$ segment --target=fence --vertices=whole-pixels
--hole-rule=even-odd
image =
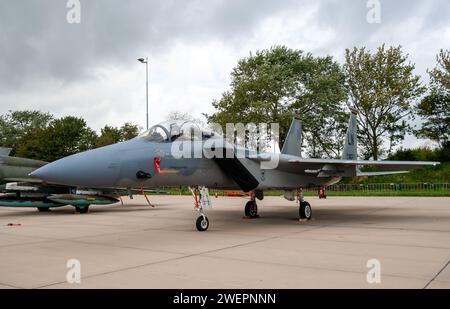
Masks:
[[[332,192],[347,192],[351,191],[368,192],[396,192],[400,191],[415,192],[421,192],[425,191],[434,192],[439,192],[446,191],[450,189],[450,183],[386,183],[372,184],[338,184],[327,187],[327,191]],[[314,191],[314,189],[310,189],[312,190],[307,191]]]

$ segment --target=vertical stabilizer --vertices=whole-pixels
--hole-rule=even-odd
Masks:
[[[302,130],[302,127],[301,120],[297,118],[294,118],[290,128],[282,149],[280,153],[290,155],[301,157]]]
[[[357,112],[352,110],[351,117],[350,115],[349,125],[345,141],[342,157],[343,160],[356,160],[358,159],[357,148]]]

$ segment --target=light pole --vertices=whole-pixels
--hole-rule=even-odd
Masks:
[[[149,95],[148,90],[148,57],[144,58],[139,58],[138,61],[144,64],[146,64],[146,128],[148,131],[149,127],[149,122],[148,105],[148,99]]]

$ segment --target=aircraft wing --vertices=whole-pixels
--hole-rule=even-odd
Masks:
[[[345,176],[343,177],[368,176],[376,176],[408,173],[409,170],[413,170],[422,169],[428,166],[436,166],[441,163],[435,162],[395,161],[371,161],[357,160],[357,119],[356,111],[352,110],[350,118],[342,155],[342,159],[314,159],[302,158],[299,154],[300,143],[294,142],[301,140],[301,123],[296,125],[299,129],[295,132],[300,132],[292,135],[290,131],[287,138],[293,145],[294,151],[285,152],[281,154],[267,154],[259,155],[256,160],[261,161],[269,161],[278,160],[278,165],[277,169],[293,173],[318,175],[316,177]],[[374,172],[360,172],[360,167],[373,167],[379,171]],[[298,120],[294,120],[292,126],[293,127]]]
[[[291,159],[281,159],[279,166],[287,171],[292,171],[294,170],[299,173],[310,174],[316,174],[320,177],[339,176],[355,176],[359,177],[370,176],[378,176],[400,174],[408,173],[411,170],[418,170],[430,166],[436,166],[441,163],[435,162],[409,161],[375,161],[353,160],[321,159],[289,158]],[[358,169],[362,167],[373,167],[380,171],[372,172],[360,172]]]
[[[422,169],[429,166],[436,166],[440,164],[439,162],[405,161],[375,161],[353,160],[325,159],[312,159],[274,154],[265,154],[251,160],[263,162],[278,160],[278,165],[276,169],[292,173],[303,174],[316,174],[326,176],[347,176],[351,177],[356,176],[376,176],[408,173],[408,171]],[[360,172],[358,168],[371,166],[380,171],[374,172]]]
[[[439,162],[408,161],[375,161],[353,160],[324,159],[309,159],[299,158],[297,159],[290,159],[288,163],[295,165],[303,165],[307,166],[312,165],[326,165],[326,164],[338,166],[373,166],[383,170],[390,171],[410,170],[415,169],[421,169],[427,166],[436,166],[440,164]]]

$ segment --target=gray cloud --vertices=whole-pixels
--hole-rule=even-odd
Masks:
[[[148,50],[153,54],[162,53],[178,40],[200,43],[214,39],[237,45],[250,36],[252,32],[264,18],[276,15],[281,12],[302,6],[306,1],[238,0],[194,1],[174,0],[156,1],[136,0],[132,1],[106,0],[82,1],[82,24],[72,25],[66,22],[66,1],[43,0],[27,1],[3,0],[0,4],[0,49],[2,53],[0,60],[0,88],[4,91],[14,89],[29,80],[53,77],[68,83],[89,77],[90,68],[108,65],[127,66],[140,51]],[[320,2],[321,6],[314,22],[325,27],[329,27],[337,31],[336,39],[319,48],[323,53],[365,43],[369,37],[381,27],[388,24],[394,27],[396,23],[410,17],[421,16],[425,18],[424,28],[438,28],[449,24],[450,1],[444,0],[418,1],[382,1],[383,24],[379,25],[369,25],[365,19],[367,13],[366,0],[350,0],[344,1],[326,0]]]
[[[28,79],[52,77],[68,82],[89,77],[89,70],[94,66],[116,65],[127,67],[126,60],[133,61],[138,51],[149,50],[153,54],[161,53],[177,40],[184,40],[201,44],[201,40],[215,39],[233,41],[252,29],[260,19],[292,5],[296,1],[281,1],[281,3],[268,0],[259,1],[255,0],[185,1],[181,0],[155,1],[135,0],[131,1],[107,0],[82,1],[82,23],[75,25],[66,23],[66,1],[43,0],[35,1],[25,1],[5,0],[0,3],[0,47],[2,54],[0,61],[0,86],[5,90],[18,86]]]
[[[423,31],[432,30],[450,26],[450,2],[446,0],[411,1],[409,0],[380,0],[381,5],[382,21],[380,24],[369,24],[366,19],[368,10],[366,0],[346,0],[344,5],[343,1],[335,0],[321,1],[321,8],[316,18],[317,22],[336,30],[336,40],[330,42],[326,45],[321,47],[321,51],[328,53],[334,51],[338,51],[355,46],[366,46],[371,37],[379,31],[385,31],[386,36],[401,23],[411,18],[418,17],[424,18]],[[450,46],[448,42],[443,41],[435,43],[442,48]]]
[[[250,50],[270,47],[274,44],[283,44],[322,55],[330,54],[342,61],[345,47],[366,46],[373,48],[384,42],[394,45],[402,44],[426,79],[425,69],[435,66],[435,55],[439,48],[450,48],[450,2],[446,0],[382,0],[382,24],[367,24],[367,0],[151,0],[82,0],[81,24],[74,25],[66,23],[66,0],[31,0],[27,1],[1,0],[0,5],[0,115],[10,109],[40,109],[60,115],[77,113],[87,119],[91,126],[98,128],[107,123],[118,125],[125,120],[142,121],[140,113],[144,97],[141,81],[141,69],[135,58],[148,54],[152,61],[151,82],[152,120],[164,118],[168,106],[196,113],[210,111],[210,102],[229,86],[227,77],[239,58],[248,54]]]

